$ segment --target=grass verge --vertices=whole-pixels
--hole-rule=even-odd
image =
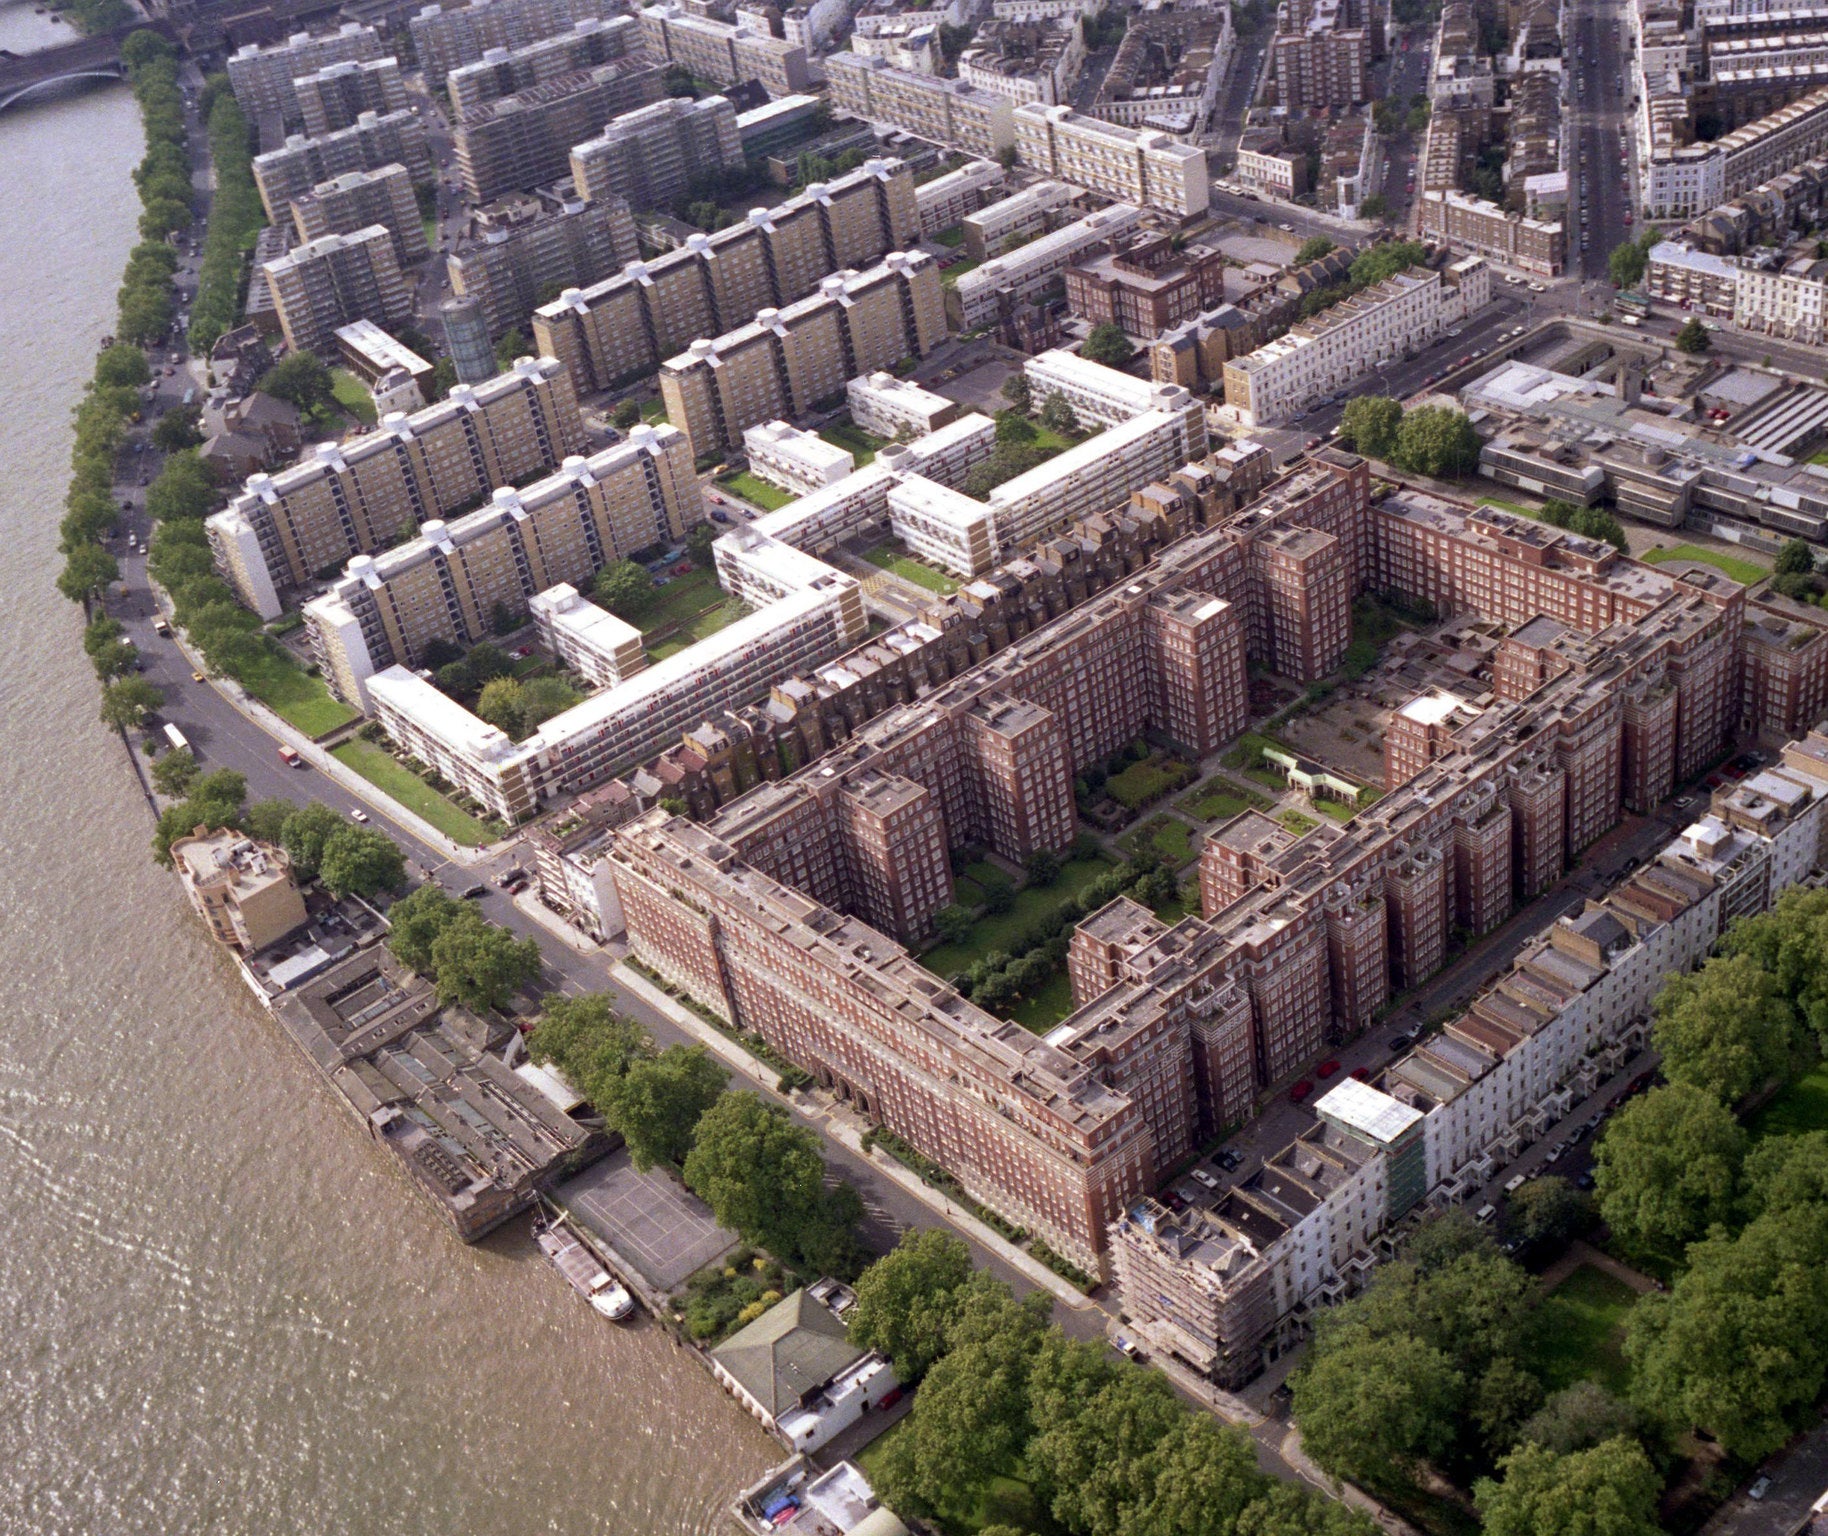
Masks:
[[[1749,1127],[1754,1137],[1801,1134],[1817,1130],[1828,1130],[1828,1062],[1821,1062],[1810,1072],[1787,1087],[1752,1117]]]
[[[1017,893],[1010,911],[981,918],[963,943],[942,945],[921,957],[921,964],[934,973],[946,978],[968,969],[976,961],[994,950],[1006,949],[1012,941],[1062,903],[1074,897],[1111,866],[1102,858],[1068,861],[1054,885],[1045,888],[1029,886]]]
[[[1192,845],[1193,829],[1174,815],[1161,814],[1152,818],[1120,839],[1119,846],[1133,858],[1147,851],[1156,853],[1177,868],[1191,860],[1194,854]]]
[[[269,653],[257,662],[242,669],[238,679],[244,688],[301,732],[316,739],[358,718],[358,712],[335,699],[321,679],[310,674],[280,655]]]
[[[334,369],[332,373],[334,394],[338,403],[346,411],[367,426],[375,426],[377,415],[373,401],[368,391],[354,375],[345,369]]]
[[[335,748],[332,756],[376,786],[394,800],[458,842],[474,848],[491,840],[488,828],[424,782],[380,748],[358,738]]]
[[[716,483],[742,498],[769,511],[776,510],[796,499],[793,493],[777,487],[746,470],[722,476]]]

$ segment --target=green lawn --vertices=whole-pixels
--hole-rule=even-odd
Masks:
[[[637,626],[645,636],[673,625],[687,623],[725,600],[725,595],[717,583],[714,569],[696,568],[686,575],[670,578],[667,586],[660,590],[653,605],[637,621]]]
[[[848,420],[840,420],[832,423],[820,431],[819,436],[826,442],[852,453],[856,469],[860,469],[873,462],[879,449],[887,445],[890,440],[867,432]]]
[[[1310,802],[1313,808],[1328,818],[1339,821],[1347,821],[1357,814],[1358,809],[1356,805],[1329,799],[1315,799]]]
[[[796,499],[795,493],[780,488],[745,470],[720,477],[716,483],[748,501],[769,511],[776,510]]]
[[[1232,787],[1227,781],[1214,778],[1199,786],[1176,802],[1177,809],[1201,821],[1227,820],[1248,809],[1267,809],[1271,802],[1259,796],[1246,794]]]
[[[1480,496],[1479,505],[1496,507],[1503,510],[1535,520],[1541,520],[1540,511],[1517,503],[1490,496]]]
[[[1582,1265],[1545,1298],[1539,1313],[1537,1358],[1532,1362],[1548,1391],[1559,1391],[1581,1380],[1592,1380],[1614,1393],[1623,1396],[1628,1382],[1628,1368],[1621,1349],[1625,1319],[1636,1301],[1636,1293],[1622,1282],[1589,1265]]]
[[[942,285],[948,287],[955,285],[959,278],[979,266],[980,262],[968,258],[950,266],[941,275]]]
[[[1755,1137],[1797,1134],[1828,1129],[1828,1062],[1819,1063],[1812,1071],[1787,1087],[1753,1117],[1749,1127]]]
[[[1283,826],[1298,835],[1303,835],[1320,824],[1314,819],[1295,809],[1289,809],[1282,812],[1277,818]]]
[[[941,945],[920,958],[923,966],[944,978],[968,969],[974,962],[994,950],[1004,949],[1028,928],[1111,868],[1102,858],[1068,861],[1054,885],[1044,888],[1030,886],[1017,893],[1013,907],[1008,912],[981,918],[965,943]]]
[[[1187,823],[1174,816],[1163,814],[1154,817],[1119,840],[1119,846],[1133,858],[1146,850],[1156,853],[1177,867],[1189,861],[1194,855],[1192,844],[1193,831]]]
[[[350,414],[366,425],[372,426],[376,423],[377,415],[372,397],[367,389],[352,373],[344,369],[336,369],[331,372],[336,401]]]
[[[956,248],[962,245],[964,241],[964,232],[961,225],[956,225],[951,228],[936,234],[933,238],[935,242],[949,248]]]
[[[665,419],[666,411],[664,402],[658,395],[641,404],[641,421],[651,424]]]
[[[1640,557],[1647,563],[1658,564],[1680,559],[1699,561],[1712,565],[1738,581],[1749,584],[1770,575],[1770,568],[1751,561],[1698,546],[1685,544],[1672,547],[1651,549]]]
[[[728,598],[723,602],[704,611],[681,626],[664,640],[647,648],[651,662],[658,662],[714,634],[751,611],[747,604],[736,598]]]
[[[869,563],[933,592],[944,595],[957,591],[959,583],[945,573],[910,556],[898,544],[886,542],[864,552],[863,558]]]
[[[335,699],[321,679],[310,674],[281,655],[269,653],[256,667],[246,669],[239,680],[249,693],[272,709],[298,730],[314,738],[322,736],[358,718],[358,712]]]
[[[483,823],[465,812],[422,781],[381,748],[359,738],[332,749],[335,758],[368,780],[395,800],[464,846],[480,846],[490,840],[490,833]]]
[[[432,252],[436,253],[439,248],[438,222],[434,217],[422,215],[421,221],[426,241]]]
[[[1008,1017],[1036,1034],[1044,1033],[1074,1011],[1070,978],[1062,967],[1033,996],[1025,998],[1008,1011]]]

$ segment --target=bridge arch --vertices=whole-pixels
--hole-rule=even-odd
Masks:
[[[116,63],[75,70],[37,80],[8,92],[0,93],[0,112],[47,88],[83,81],[119,81],[127,76],[124,64]]]

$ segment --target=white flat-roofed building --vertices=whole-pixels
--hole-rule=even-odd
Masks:
[[[888,500],[896,536],[919,558],[965,577],[994,566],[999,548],[992,508],[942,483],[914,474],[903,477],[890,491]]]
[[[916,203],[923,238],[931,239],[958,224],[967,216],[975,212],[993,195],[1005,185],[1006,177],[1003,167],[991,161],[976,160],[916,187]]]
[[[396,369],[405,370],[422,389],[433,372],[433,365],[371,320],[359,319],[335,331],[339,351],[362,382],[372,387],[383,376]]]
[[[1131,375],[1064,350],[1054,349],[1029,358],[1023,369],[1037,405],[1056,392],[1063,395],[1083,424],[1113,425],[1150,410],[1172,413],[1201,413],[1201,404],[1184,386],[1160,383]],[[1203,456],[1203,431],[1200,447],[1189,452],[1189,460]]]
[[[814,669],[855,642],[865,630],[855,581],[828,569],[820,585],[791,594],[554,717],[519,744],[404,667],[391,666],[368,680],[367,690],[376,716],[390,737],[505,820],[523,821],[551,796],[585,789],[652,756],[701,719],[761,696],[779,678]]]
[[[597,687],[610,687],[646,668],[648,662],[640,630],[585,598],[568,582],[533,596],[527,606],[542,644],[573,671]]]
[[[852,473],[855,467],[854,457],[849,451],[827,442],[816,433],[797,428],[779,419],[745,429],[742,444],[751,470],[760,477],[784,489],[805,493],[836,483]]]
[[[1440,272],[1412,267],[1291,328],[1286,335],[1224,365],[1226,403],[1247,427],[1278,425],[1328,394],[1343,389],[1377,368],[1412,354],[1436,338],[1448,321],[1464,313],[1465,302],[1457,291],[1448,299]],[[1485,291],[1489,297],[1489,269],[1485,270]]]
[[[830,84],[832,105],[839,110],[987,160],[1014,146],[1013,105],[1009,98],[977,88],[962,80],[940,78],[893,67],[884,60],[841,51],[823,61]]]
[[[966,272],[946,293],[948,315],[959,329],[968,329],[995,319],[1006,294],[1017,300],[1035,292],[1093,248],[1112,241],[1143,223],[1142,208],[1116,203]]]
[[[715,547],[718,551],[740,547],[745,534],[755,531],[809,553],[821,554],[877,525],[887,526],[889,490],[895,478],[880,461],[876,461],[835,484],[810,493],[776,511],[755,519],[746,529],[738,529],[719,540]],[[736,591],[723,572],[723,554],[718,554],[720,577],[728,590]]]
[[[997,256],[1014,244],[1045,230],[1053,216],[1070,205],[1080,193],[1076,189],[1056,181],[1042,181],[982,207],[962,220],[966,252],[972,259],[981,261]]]
[[[1642,289],[1650,297],[1726,318],[1735,314],[1742,274],[1739,264],[1731,258],[1715,255],[1679,242],[1662,241],[1653,246],[1647,257]]]
[[[1067,106],[1045,106],[1029,102],[1015,109],[1014,120],[1017,150],[1022,163],[1045,175],[1099,192],[1123,202],[1155,207],[1185,218],[1205,213],[1209,205],[1209,173],[1205,151],[1154,130],[1136,129],[1081,115]]]
[[[1748,263],[1739,272],[1733,320],[1737,326],[1815,346],[1824,341],[1824,295],[1828,290],[1828,262],[1812,256],[1798,256],[1770,269]]]
[[[1116,425],[993,489],[987,500],[995,518],[999,551],[1024,546],[1050,533],[1071,519],[1127,503],[1130,493],[1199,457],[1204,450],[1204,417],[1150,410]],[[1202,447],[1191,453],[1187,445],[1192,424],[1197,424]]]
[[[906,428],[922,436],[958,417],[960,407],[950,399],[885,371],[851,379],[847,386],[847,403],[854,424],[875,435],[894,438]]]
[[[973,466],[991,457],[995,447],[995,421],[974,411],[947,423],[905,445],[898,444],[887,446],[878,453],[878,461],[899,472],[914,472],[950,485],[959,485]]]
[[[731,594],[759,609],[792,594],[824,586],[834,570],[828,565],[790,540],[763,530],[761,521],[734,529],[714,542],[713,553],[720,584]],[[846,623],[860,631],[867,626],[859,605],[853,614],[847,608]]]

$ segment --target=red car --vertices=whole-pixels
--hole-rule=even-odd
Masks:
[[[1341,1064],[1337,1059],[1329,1059],[1320,1064],[1316,1073],[1317,1077],[1323,1080],[1328,1079],[1339,1071]]]
[[[1370,1073],[1365,1067],[1358,1067],[1351,1070],[1348,1075],[1353,1079],[1362,1082],[1368,1080]]]
[[[1314,1084],[1311,1080],[1303,1079],[1296,1084],[1290,1091],[1289,1097],[1291,1101],[1298,1104],[1304,1101],[1313,1091]]]

